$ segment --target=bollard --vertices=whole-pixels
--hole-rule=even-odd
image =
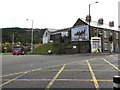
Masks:
[[[113,79],[113,86],[114,90],[116,90],[120,89],[120,76],[114,76]]]

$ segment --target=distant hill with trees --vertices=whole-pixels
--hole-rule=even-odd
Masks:
[[[2,43],[3,43],[7,42],[12,43],[13,39],[14,36],[14,41],[15,43],[20,42],[24,45],[24,44],[32,42],[31,41],[31,31],[32,29],[30,28],[25,28],[14,27],[10,28],[4,28],[0,29],[2,30]],[[34,44],[37,43],[42,43],[42,36],[45,30],[46,29],[33,29],[34,30],[34,36],[33,34],[34,38],[33,36],[34,40]]]

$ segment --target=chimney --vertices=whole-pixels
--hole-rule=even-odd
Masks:
[[[99,24],[103,24],[103,18],[100,18],[98,21]]]
[[[110,21],[109,24],[110,27],[114,27],[114,21]]]
[[[86,17],[86,21],[89,21],[87,22],[91,21],[91,16],[87,15]]]

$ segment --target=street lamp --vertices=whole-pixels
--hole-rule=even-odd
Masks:
[[[90,46],[90,53],[91,51],[91,40],[90,27],[91,18],[90,11],[90,6],[99,2],[97,1],[91,4],[89,4],[89,34]]]
[[[14,45],[14,34],[13,32],[12,39],[12,49]]]
[[[30,50],[31,48],[31,54],[33,50],[33,20],[31,20],[32,22],[32,27],[31,38],[31,45]],[[30,19],[25,19],[28,21]]]
[[[15,41],[15,35],[17,34],[16,30],[12,35],[12,49],[14,47]]]

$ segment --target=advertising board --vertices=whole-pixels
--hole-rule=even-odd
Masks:
[[[89,30],[88,25],[84,25],[86,26],[82,26],[74,28],[71,29],[71,41],[88,41],[89,39]]]

